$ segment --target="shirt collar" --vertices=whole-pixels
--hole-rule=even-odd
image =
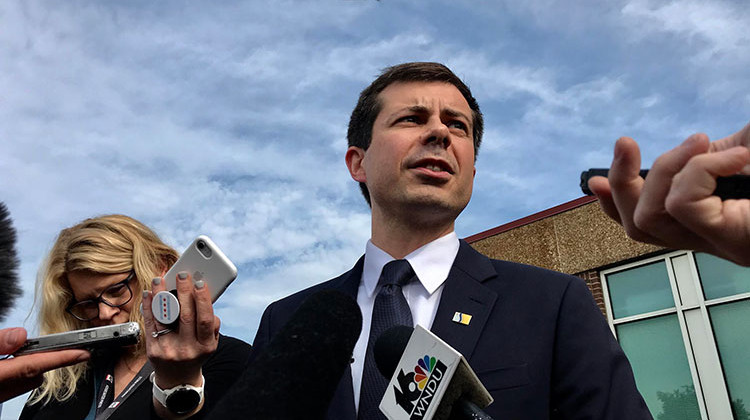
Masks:
[[[455,232],[451,232],[417,249],[403,258],[410,263],[422,285],[431,296],[445,281],[453,264],[459,248],[459,240]],[[362,280],[368,297],[372,297],[376,288],[381,271],[385,264],[396,259],[368,240],[366,249]]]

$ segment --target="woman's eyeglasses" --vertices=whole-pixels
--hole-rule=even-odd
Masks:
[[[128,283],[135,277],[135,272],[131,271],[127,278],[107,288],[96,298],[77,302],[73,301],[66,309],[67,312],[79,320],[84,321],[89,321],[99,317],[99,303],[101,302],[111,307],[120,307],[128,303],[132,298],[132,291]]]

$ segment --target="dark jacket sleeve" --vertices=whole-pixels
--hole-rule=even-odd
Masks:
[[[271,330],[271,313],[272,313],[274,304],[270,304],[264,311],[253,343],[253,350],[250,356],[250,360],[253,360],[269,343],[272,335]]]
[[[205,400],[204,406],[201,411],[191,418],[197,419],[202,418],[213,409],[222,397],[231,387],[244,370],[247,364],[251,351],[251,346],[247,343],[236,338],[220,335],[219,344],[216,352],[203,364],[203,373],[205,380],[204,392]]]
[[[551,402],[552,418],[567,419],[615,419],[630,420],[653,419],[636,386],[631,366],[620,346],[615,339],[609,327],[584,282],[577,278],[570,281],[562,299],[557,322],[553,365],[552,370],[552,389]]]

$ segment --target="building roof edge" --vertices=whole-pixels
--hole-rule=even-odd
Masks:
[[[566,211],[597,201],[596,196],[584,196],[579,198],[553,207],[516,220],[479,233],[468,236],[464,240],[471,243],[523,226]]]

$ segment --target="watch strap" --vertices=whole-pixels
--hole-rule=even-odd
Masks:
[[[204,394],[205,378],[201,373],[201,386],[197,387],[189,384],[183,384],[167,389],[162,389],[157,385],[155,377],[155,372],[151,372],[149,378],[153,385],[152,388],[152,394],[160,404],[171,411],[174,411],[168,406],[167,401],[168,397],[179,390],[189,390],[197,392],[200,398],[196,408],[204,399]],[[185,414],[183,413],[175,413],[178,414]]]

